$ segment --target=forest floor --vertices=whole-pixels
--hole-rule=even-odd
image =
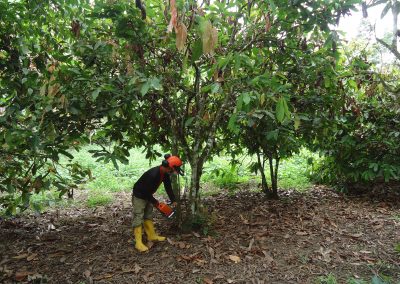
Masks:
[[[0,221],[0,283],[9,283],[207,283],[323,283],[320,278],[330,274],[340,283],[345,283],[351,278],[369,280],[375,275],[385,275],[394,283],[400,283],[400,253],[394,248],[400,244],[400,193],[389,196],[384,195],[349,197],[324,188],[316,187],[305,193],[290,191],[280,192],[280,200],[266,200],[261,192],[241,191],[233,195],[226,192],[206,198],[204,202],[213,223],[209,225],[207,235],[197,232],[178,234],[174,229],[171,220],[165,219],[155,212],[155,223],[159,233],[168,237],[167,241],[160,243],[149,243],[150,249],[147,253],[139,253],[134,249],[131,225],[131,214],[130,195],[122,192],[112,205],[91,209],[81,207],[52,210],[41,215],[32,214],[22,217]]]

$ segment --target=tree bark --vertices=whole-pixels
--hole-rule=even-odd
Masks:
[[[270,192],[269,197],[273,199],[277,199],[278,198],[277,187],[277,169],[274,170],[273,160],[273,156],[271,155],[268,157],[270,169],[271,185],[272,190]]]
[[[265,160],[263,159],[261,159],[261,155],[258,151],[257,153],[258,162],[260,173],[261,173],[262,183],[262,189],[265,194],[268,195],[270,191],[266,178],[265,171]]]
[[[392,10],[391,8],[393,21],[392,24],[393,35],[392,42],[392,49],[396,50],[397,52],[397,33],[398,29],[397,25],[398,21],[398,1],[393,1],[392,4]]]
[[[176,219],[175,223],[178,229],[181,229],[183,220],[182,215],[181,196],[180,183],[179,176],[175,175],[172,175],[172,186],[174,194],[176,198],[177,205],[175,213],[176,213]],[[172,154],[174,155],[178,155],[178,144],[175,142],[172,147]]]

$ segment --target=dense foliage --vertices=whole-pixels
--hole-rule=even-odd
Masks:
[[[399,179],[398,121],[399,117],[397,93],[393,92],[390,81],[396,78],[398,69],[379,73],[368,60],[368,54],[360,54],[347,59],[341,48],[340,39],[334,28],[342,16],[348,14],[360,0],[338,1],[249,1],[241,0],[205,2],[178,0],[119,1],[115,0],[92,1],[86,0],[9,1],[1,0],[0,37],[0,138],[2,145],[0,152],[0,204],[10,213],[15,213],[17,207],[26,208],[30,195],[56,186],[62,194],[91,176],[90,170],[71,162],[63,170],[58,162],[62,154],[72,159],[70,151],[88,143],[97,143],[103,148],[91,151],[99,160],[126,163],[129,148],[143,146],[147,151],[147,157],[151,159],[161,156],[154,145],[162,145],[163,149],[181,155],[191,166],[190,196],[196,210],[199,199],[200,179],[205,162],[222,151],[228,151],[234,157],[244,152],[258,156],[258,162],[252,168],[261,173],[263,190],[272,196],[277,196],[279,161],[291,155],[304,146],[323,151],[329,164],[319,173],[322,179],[332,182],[340,179],[353,181],[382,179],[386,181]],[[267,161],[272,183],[268,185],[265,177]]]

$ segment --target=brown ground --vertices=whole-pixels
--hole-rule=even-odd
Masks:
[[[317,188],[307,193],[286,192],[281,194],[281,200],[265,200],[262,193],[241,192],[234,196],[222,193],[207,199],[205,203],[215,221],[207,237],[196,232],[181,235],[174,232],[171,221],[163,218],[157,212],[155,220],[159,232],[168,237],[168,241],[154,244],[148,253],[141,254],[134,251],[130,223],[130,195],[122,194],[113,205],[97,209],[75,208],[47,213],[40,216],[31,215],[16,219],[0,221],[0,283],[13,283],[17,281],[36,283],[114,283],[317,283],[318,277],[333,273],[340,284],[352,277],[369,280],[377,273],[388,275],[394,283],[400,283],[400,254],[395,249],[395,245],[400,243],[400,198],[398,193],[389,198],[377,197],[346,197],[325,189]]]

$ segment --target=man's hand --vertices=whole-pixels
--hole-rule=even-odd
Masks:
[[[171,203],[172,208],[173,207],[176,207],[177,206],[177,202],[175,202]]]

